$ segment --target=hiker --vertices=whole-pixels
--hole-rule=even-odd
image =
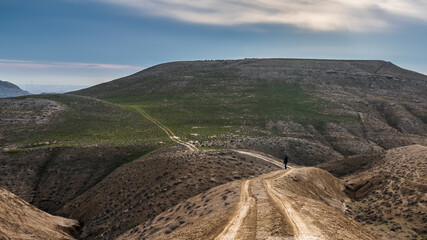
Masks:
[[[288,157],[285,153],[284,157],[284,161],[283,162],[285,166],[285,169],[287,169]]]

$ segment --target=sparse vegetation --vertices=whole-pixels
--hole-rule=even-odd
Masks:
[[[237,61],[216,61],[173,63],[157,66],[131,76],[70,94],[58,95],[42,95],[2,100],[0,107],[0,147],[4,148],[0,156],[0,183],[47,212],[78,219],[83,223],[81,238],[114,238],[130,228],[142,223],[141,229],[131,231],[139,238],[167,235],[171,238],[196,219],[203,220],[208,214],[218,214],[217,209],[230,211],[238,199],[238,185],[235,180],[255,177],[276,169],[253,157],[242,156],[226,149],[253,149],[282,158],[285,150],[292,164],[311,165],[328,162],[321,166],[340,177],[364,171],[381,162],[383,150],[416,143],[426,145],[425,108],[426,76],[413,74],[382,61],[337,61],[268,59],[264,60],[245,59]],[[425,218],[423,214],[409,216],[402,207],[396,215],[386,218],[368,212],[356,212],[361,221],[367,224],[407,232],[409,236],[425,236],[422,227],[412,224],[401,224],[400,219],[410,222]],[[141,109],[170,129],[183,141],[191,141],[200,151],[189,153],[168,138],[165,132],[136,110]],[[413,188],[404,190],[395,186],[374,196],[393,197],[392,191],[412,191],[401,195],[418,193],[418,184]],[[216,194],[209,194],[208,189],[230,182],[235,185]],[[351,205],[355,211],[361,206],[375,205],[373,196]],[[409,197],[403,201],[411,207],[426,203]],[[301,176],[290,178],[288,183],[298,185],[305,181]],[[359,198],[370,195],[372,189],[367,186]],[[378,208],[391,208],[383,200]],[[321,188],[314,198],[327,191]],[[228,218],[222,215],[215,219]],[[210,234],[217,230],[209,229]]]
[[[14,124],[8,129],[4,129],[2,133],[7,138],[3,141],[3,145],[14,143],[19,143],[20,147],[31,148],[56,147],[63,146],[86,146],[95,144],[99,145],[122,146],[137,144],[143,144],[160,141],[169,142],[164,135],[156,126],[137,113],[110,103],[84,97],[69,95],[39,95],[30,97],[51,100],[61,103],[65,108],[57,114],[46,124],[35,124],[27,126],[31,131],[20,131],[20,134],[15,134],[16,130]]]
[[[249,79],[236,77],[233,72],[215,77],[215,70],[208,71],[206,70],[197,72],[187,72],[183,75],[192,75],[197,81],[187,88],[182,88],[178,91],[159,91],[143,94],[135,94],[131,93],[124,96],[120,93],[111,93],[101,97],[105,100],[125,106],[137,105],[141,107],[152,116],[170,128],[178,135],[188,139],[199,140],[214,136],[220,136],[226,134],[245,134],[255,136],[264,136],[266,121],[291,120],[303,124],[311,124],[330,121],[351,121],[356,120],[349,116],[324,113],[326,109],[331,108],[333,103],[310,95],[303,91],[299,83],[290,83],[286,81],[278,80],[259,79],[255,81]],[[141,88],[149,84],[167,83],[170,79],[161,79],[157,78],[150,81],[141,82]],[[273,135],[275,132],[268,133]]]

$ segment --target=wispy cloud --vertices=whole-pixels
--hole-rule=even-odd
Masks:
[[[393,25],[398,17],[413,19],[427,23],[427,1],[423,0],[308,0],[205,0],[198,1],[189,0],[94,0],[123,6],[138,10],[145,15],[149,14],[176,19],[181,21],[204,24],[221,25],[260,24],[283,24],[296,26],[300,28],[322,31],[346,30],[351,31],[371,31],[388,28]]]
[[[68,62],[42,62],[32,61],[18,60],[4,59],[0,59],[0,67],[22,68],[41,69],[93,69],[116,70],[140,70],[143,68],[139,66],[125,65],[108,64],[96,63],[90,63]]]

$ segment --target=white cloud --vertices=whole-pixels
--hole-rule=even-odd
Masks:
[[[199,0],[96,0],[104,3],[106,2],[132,8],[146,14],[176,19],[182,21],[196,23],[218,25],[261,24],[283,24],[296,26],[301,28],[324,31],[344,30],[353,31],[370,31],[387,28],[391,26],[396,17],[410,18],[427,22],[427,0],[421,0]]]

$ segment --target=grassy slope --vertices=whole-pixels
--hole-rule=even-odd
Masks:
[[[283,138],[296,138],[327,146],[329,154],[339,153],[345,155],[349,155],[374,152],[382,148],[391,148],[415,143],[424,144],[425,140],[422,136],[427,128],[422,119],[426,112],[423,104],[426,76],[401,69],[391,63],[382,61],[295,60],[291,59],[244,59],[246,60],[177,62],[161,64],[132,75],[76,92],[75,94],[94,97],[126,107],[137,106],[168,127],[178,136],[187,140],[198,140],[201,146],[212,146],[235,147],[236,140],[243,140],[242,147],[265,151],[279,157],[284,150],[295,149],[294,159],[304,153],[291,146],[282,145],[291,140]],[[250,141],[251,136],[255,139],[271,139],[256,149]],[[280,140],[276,150],[270,150],[275,137]],[[318,153],[314,158],[321,159]]]
[[[356,120],[346,116],[328,115],[323,112],[332,106],[331,102],[313,97],[302,90],[299,83],[280,80],[251,79],[237,76],[234,69],[204,69],[182,72],[173,77],[158,77],[142,81],[130,89],[123,89],[104,94],[100,97],[107,101],[119,104],[123,106],[138,105],[158,120],[172,129],[179,136],[194,139],[205,139],[210,136],[224,134],[245,134],[253,136],[274,135],[274,132],[267,132],[265,128],[267,121],[290,120],[304,124],[321,124],[328,121]],[[185,76],[193,76],[190,84],[183,86],[179,86],[179,81],[183,79],[182,83],[186,84]],[[153,89],[141,93],[138,89]]]
[[[120,146],[168,140],[162,131],[149,121],[137,113],[110,103],[84,97],[69,95],[38,95],[30,97],[52,100],[60,103],[64,105],[65,109],[57,115],[47,124],[36,125],[28,126],[28,130],[19,134],[14,134],[14,129],[5,130],[3,134],[5,135],[8,143],[19,143],[25,147],[35,147],[47,145],[54,146],[70,146],[107,145]]]

